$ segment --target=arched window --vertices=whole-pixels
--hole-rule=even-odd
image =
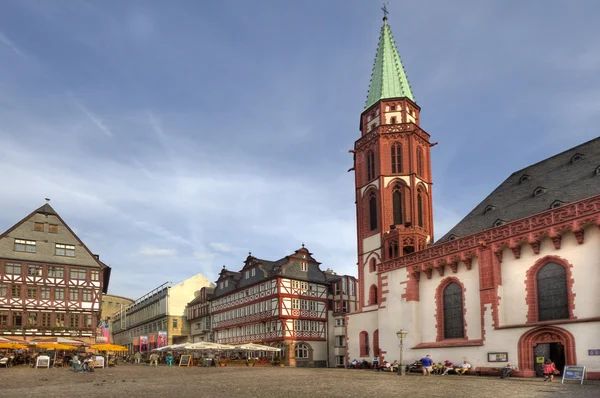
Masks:
[[[370,261],[370,272],[375,272],[376,270],[376,262],[375,258],[372,258]]]
[[[559,319],[568,319],[569,317],[567,281],[567,277],[565,268],[559,264],[550,262],[542,267],[537,273],[536,277],[537,283],[538,305],[538,320],[543,321]]]
[[[375,156],[373,151],[368,151],[366,155],[367,167],[367,180],[369,181],[374,179],[375,177]]]
[[[444,339],[459,338],[464,338],[464,322],[462,288],[458,283],[452,282],[445,287],[443,294],[444,331]]]
[[[395,184],[393,192],[393,217],[394,225],[402,225],[404,221],[403,218],[402,188],[399,184]]]
[[[374,230],[377,229],[378,224],[377,219],[377,202],[376,195],[373,191],[370,195],[369,200],[369,212],[370,230]]]
[[[423,153],[422,149],[418,146],[416,154],[417,160],[417,175],[423,177],[424,175],[424,166]]]
[[[370,351],[369,342],[369,337],[367,332],[366,331],[362,331],[359,336],[360,355],[361,357],[365,357],[369,356]]]
[[[417,196],[417,224],[419,227],[423,227],[423,194],[420,189],[419,191],[418,189]]]
[[[303,343],[299,343],[301,344],[296,344],[295,353],[295,357],[300,359],[305,358],[309,358],[309,346]]]
[[[370,287],[369,294],[369,300],[368,305],[374,305],[378,303],[378,291],[377,286],[373,285]]]
[[[391,157],[392,169],[392,173],[401,173],[402,171],[402,145],[399,143],[394,143],[391,148]]]

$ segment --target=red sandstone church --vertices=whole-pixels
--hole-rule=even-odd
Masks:
[[[451,359],[455,364],[466,360],[479,369],[503,367],[507,361],[518,366],[517,376],[530,377],[541,374],[540,358],[551,358],[561,370],[566,364],[587,366],[588,378],[600,378],[600,356],[594,355],[600,347],[598,336],[600,329],[600,191],[600,138],[589,141],[512,174],[441,239],[433,241],[431,146],[430,135],[420,128],[420,108],[415,102],[386,18],[384,18],[366,105],[360,119],[361,135],[354,147],[357,215],[360,309],[347,318],[348,350],[346,359],[380,357],[389,360],[399,359],[397,332],[401,328],[409,332],[404,341],[404,364],[431,354],[435,360]]]

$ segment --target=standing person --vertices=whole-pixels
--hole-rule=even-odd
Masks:
[[[425,356],[427,357],[422,358],[421,361],[423,371],[423,375],[431,375],[432,370],[432,366],[434,362],[429,354]]]
[[[372,365],[374,370],[378,370],[379,368],[379,359],[376,355],[376,357],[373,357],[373,360]]]
[[[139,351],[134,354],[135,363],[139,364],[141,359],[141,353]]]
[[[79,357],[75,354],[72,359],[72,364],[73,370],[74,372],[78,372],[79,364]]]
[[[172,366],[173,362],[173,357],[172,353],[169,352],[167,355],[166,359],[167,363],[168,366]],[[213,360],[214,362],[214,359]]]
[[[149,358],[150,360],[149,366],[151,366],[154,364],[157,368],[158,364],[159,356],[157,353],[152,353]]]
[[[552,382],[554,378],[554,375],[559,373],[559,372],[555,365],[550,359],[546,359],[543,366],[544,382],[548,381]]]

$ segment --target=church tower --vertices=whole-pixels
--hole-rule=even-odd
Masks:
[[[361,137],[354,143],[357,220],[358,256],[361,308],[374,305],[380,302],[382,286],[379,286],[376,270],[378,264],[424,249],[433,240],[432,187],[430,160],[430,135],[420,128],[420,108],[415,101],[387,20],[387,14],[383,20],[365,108],[360,117]]]

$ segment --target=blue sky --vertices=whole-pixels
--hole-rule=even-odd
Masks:
[[[356,239],[354,197],[351,148],[359,136],[358,121],[365,101],[381,23],[381,2],[373,1],[54,1],[5,0],[0,3],[0,171],[0,229],[5,230],[43,203],[44,196],[96,254],[114,269],[109,293],[137,297],[166,281],[178,282],[199,272],[214,280],[222,265],[239,270],[249,250],[257,257],[274,260],[291,253],[304,242],[325,269],[356,275]],[[533,0],[525,2],[424,0],[416,4],[391,0],[389,21],[421,113],[422,127],[440,144],[432,149],[433,165],[435,234],[438,239],[512,172],[597,136],[600,119],[600,29],[597,23],[600,5],[594,1]]]

